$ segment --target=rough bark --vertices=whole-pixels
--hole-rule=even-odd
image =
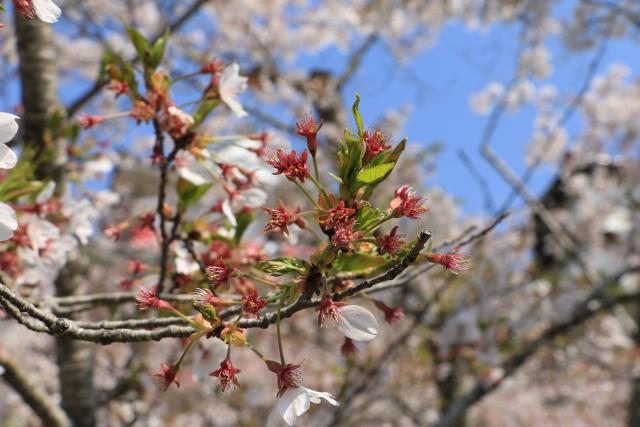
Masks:
[[[59,192],[64,184],[65,149],[63,140],[59,139],[50,131],[49,122],[56,111],[60,111],[54,33],[52,26],[35,19],[28,20],[16,15],[15,23],[22,94],[22,102],[24,110],[21,126],[23,133],[25,152],[23,156],[35,165],[37,178],[56,181]],[[60,389],[62,397],[62,406],[75,426],[87,427],[95,425],[95,402],[93,382],[93,366],[94,356],[92,344],[72,341],[66,338],[58,338],[56,343],[58,356]],[[60,275],[56,283],[58,296],[68,296],[74,294],[78,283],[78,265],[69,265]]]

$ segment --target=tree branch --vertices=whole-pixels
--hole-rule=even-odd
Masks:
[[[34,412],[41,420],[43,425],[54,427],[71,427],[71,422],[66,415],[55,403],[51,401],[48,395],[39,387],[38,383],[31,378],[21,369],[19,365],[12,360],[8,358],[0,351],[0,367],[4,368],[4,373],[0,376],[6,383],[10,385],[13,389]]]

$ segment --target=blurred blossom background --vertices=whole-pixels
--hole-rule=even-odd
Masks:
[[[5,1],[0,38],[0,111],[35,117],[38,110],[62,112],[69,120],[130,110],[131,101],[104,89],[105,51],[133,60],[136,54],[123,27],[127,24],[152,39],[172,29],[161,69],[174,78],[195,73],[214,59],[236,64],[249,83],[239,100],[248,115],[240,117],[224,106],[202,124],[205,132],[214,135],[270,133],[269,153],[279,148],[305,149],[305,140],[296,134],[296,120],[308,112],[324,121],[317,150],[322,171],[336,168],[335,156],[343,130],[354,125],[350,109],[358,92],[361,112],[370,129],[380,129],[394,145],[408,137],[405,157],[373,197],[384,206],[398,187],[407,183],[427,198],[428,212],[418,220],[401,222],[400,230],[410,241],[425,227],[431,231],[433,246],[450,251],[469,240],[461,251],[472,256],[472,269],[459,275],[421,265],[400,276],[404,284],[375,294],[390,306],[402,308],[405,317],[389,326],[371,300],[362,302],[380,319],[380,335],[348,358],[339,352],[344,338],[334,329],[318,329],[314,310],[302,311],[283,325],[290,360],[303,363],[305,386],[333,393],[341,406],[315,406],[298,424],[313,426],[640,426],[640,2],[633,0],[360,0],[347,1],[262,0],[56,0],[64,13],[55,25],[14,17],[14,3]],[[48,335],[28,331],[0,310],[0,391],[0,426],[33,426],[43,424],[23,396],[6,378],[7,366],[16,362],[57,405],[62,405],[77,426],[262,426],[275,398],[274,378],[249,351],[234,351],[234,365],[242,370],[239,388],[223,394],[208,373],[217,368],[227,349],[220,341],[208,340],[182,369],[180,389],[158,390],[151,375],[166,360],[179,354],[180,340],[106,345],[68,343],[66,348]],[[153,261],[159,247],[143,235],[126,245],[105,237],[104,227],[156,207],[157,174],[149,159],[155,138],[152,125],[116,120],[84,130],[74,145],[88,150],[62,162],[71,179],[68,210],[84,211],[87,245],[79,249],[82,268],[78,287],[83,293],[116,292],[130,275],[130,260]],[[231,144],[218,152],[220,158],[256,169],[268,198],[255,204],[275,207],[279,198],[291,206],[305,202],[259,158]],[[315,242],[295,227],[288,239],[261,233],[267,218],[260,209],[247,233],[267,255],[309,256]],[[16,281],[34,301],[47,301],[67,258],[49,269]],[[171,88],[177,106],[189,113],[209,81],[206,75],[174,81]],[[133,305],[93,308],[84,314],[91,320],[122,319],[137,315]],[[255,329],[248,336],[276,359],[272,330]],[[221,194],[214,191],[197,206],[205,213]],[[33,128],[25,117],[17,142],[28,140]],[[185,249],[175,249],[175,265],[189,257]]]

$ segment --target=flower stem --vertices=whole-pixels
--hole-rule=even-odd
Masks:
[[[281,299],[277,310],[277,321],[276,325],[277,331],[277,336],[278,346],[281,363],[282,366],[286,365],[285,364],[285,359],[282,345],[281,332],[281,310],[283,303],[283,299]]]
[[[317,204],[311,196],[303,186],[296,180],[293,180],[294,184],[299,188],[314,207],[317,207]]]

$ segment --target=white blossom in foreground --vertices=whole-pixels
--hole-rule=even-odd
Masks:
[[[9,206],[5,204],[0,202],[0,241],[5,241],[11,238],[11,237],[18,226],[16,215],[13,209]]]
[[[20,117],[8,113],[0,112],[0,169],[9,169],[14,167],[17,162],[17,157],[14,151],[5,144],[12,140],[15,136],[18,130],[18,125],[16,120]]]
[[[221,100],[239,117],[245,117],[247,114],[238,100],[239,95],[247,88],[247,77],[241,76],[239,74],[239,65],[236,63],[232,63],[224,69],[219,80],[219,92]]]
[[[52,0],[33,0],[33,5],[35,12],[36,16],[41,20],[48,23],[53,23],[57,21],[61,15],[62,11]]]
[[[338,330],[346,337],[352,340],[364,342],[373,340],[378,335],[378,324],[376,318],[371,312],[364,308],[356,305],[344,305],[344,303],[336,302],[325,296],[319,308],[318,324],[322,327],[328,319],[334,321]]]
[[[18,131],[18,125],[16,121],[19,117],[8,113],[0,112],[0,169],[11,169],[17,164],[17,157],[14,151],[9,148],[6,143],[13,139]],[[13,209],[8,204],[0,203],[0,241],[8,240],[12,236],[18,225],[16,215]]]
[[[278,425],[280,419],[284,420],[287,425],[291,426],[295,424],[298,417],[302,415],[310,409],[310,403],[319,404],[323,399],[335,406],[339,405],[334,396],[327,392],[320,392],[300,386],[293,388],[289,388],[277,399],[276,403],[269,416],[267,422],[267,427],[274,427]]]

